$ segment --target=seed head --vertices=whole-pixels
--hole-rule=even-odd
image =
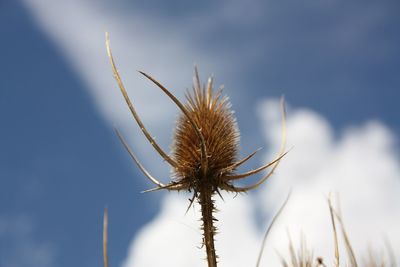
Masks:
[[[236,168],[254,156],[257,150],[240,160],[236,161],[239,141],[239,132],[227,97],[221,98],[221,89],[217,94],[213,95],[213,81],[211,77],[208,81],[207,88],[201,86],[197,68],[195,70],[193,94],[186,93],[187,104],[183,104],[167,89],[159,82],[148,74],[140,71],[140,73],[150,80],[162,90],[177,106],[182,112],[177,123],[172,149],[172,157],[166,154],[147,130],[137,113],[127,93],[115,64],[112,54],[107,33],[106,34],[106,46],[113,73],[122,94],[135,120],[150,143],[163,159],[173,167],[175,180],[165,185],[149,173],[139,161],[128,146],[120,133],[116,130],[119,137],[132,158],[146,177],[158,187],[147,191],[163,189],[174,190],[194,190],[196,198],[199,186],[206,186],[211,189],[213,193],[221,189],[233,192],[244,192],[258,187],[271,176],[282,158],[286,155],[285,148],[286,138],[284,102],[282,98],[282,142],[278,156],[271,162],[256,169],[240,174],[234,174]],[[244,187],[233,186],[232,182],[258,173],[270,167],[269,172],[255,183]]]
[[[219,180],[223,175],[231,174],[234,170],[229,168],[236,160],[238,151],[239,139],[239,132],[236,121],[230,108],[230,104],[226,96],[221,98],[221,89],[215,96],[213,93],[212,80],[210,77],[207,88],[198,88],[195,83],[192,93],[188,91],[186,95],[187,102],[185,106],[194,122],[198,127],[204,139],[207,153],[207,159],[208,166],[206,166],[207,173],[203,174],[216,186],[218,186]],[[178,168],[175,169],[175,178],[179,181],[188,179],[191,185],[196,183],[195,179],[200,179],[203,175],[201,172],[201,151],[199,145],[201,141],[193,127],[190,123],[185,115],[181,114],[178,119],[173,140],[172,152],[175,160],[178,164]]]

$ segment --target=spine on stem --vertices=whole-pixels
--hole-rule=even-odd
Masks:
[[[216,228],[214,225],[215,218],[213,217],[213,213],[215,210],[214,201],[212,198],[212,189],[207,186],[204,186],[200,188],[198,199],[201,206],[201,210],[202,218],[201,218],[203,225],[202,224],[203,232],[203,241],[206,248],[208,267],[217,267],[217,257],[214,242],[214,237],[216,233]]]

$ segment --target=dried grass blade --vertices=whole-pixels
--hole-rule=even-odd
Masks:
[[[328,197],[328,202],[330,213],[331,221],[333,230],[335,254],[335,266],[338,267],[339,267],[340,263],[340,258],[338,244],[338,240],[336,226],[334,213],[332,204],[331,200],[331,196]]]
[[[332,207],[332,210],[334,214],[340,225],[342,235],[345,242],[345,245],[348,256],[349,256],[351,265],[350,266],[355,267],[359,266],[358,265],[353,248],[352,249],[351,243],[346,230],[345,229],[344,224],[342,220],[341,215],[338,211],[337,213]]]
[[[103,226],[103,261],[104,267],[108,267],[109,266],[108,262],[108,209],[106,208],[104,209]]]
[[[263,253],[264,247],[265,247],[267,238],[271,230],[277,219],[280,215],[290,199],[291,193],[290,191],[284,202],[276,214],[273,218],[264,236],[261,247],[258,257],[256,265],[256,267],[259,267]]]

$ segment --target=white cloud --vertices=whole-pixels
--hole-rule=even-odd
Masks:
[[[204,266],[205,251],[200,248],[202,240],[202,234],[200,228],[199,216],[200,208],[197,204],[185,215],[185,212],[189,203],[188,198],[171,192],[163,201],[161,212],[152,222],[145,226],[137,237],[132,243],[130,250],[129,256],[123,266],[125,267],[140,266]],[[216,215],[217,219],[223,223],[216,223],[219,231],[216,237],[216,244],[220,258],[221,266],[245,266],[250,259],[254,263],[258,252],[259,237],[256,228],[251,200],[244,198],[239,198],[232,200],[232,195],[225,195],[225,202],[217,198],[216,205],[221,211]],[[226,255],[236,255],[234,258]],[[241,216],[240,220],[237,216]]]
[[[332,130],[324,119],[311,111],[300,110],[293,113],[288,120],[288,126],[289,140],[295,147],[282,164],[276,179],[272,179],[266,188],[263,197],[264,201],[270,205],[275,206],[274,202],[281,192],[287,191],[289,187],[293,187],[295,192],[291,201],[281,219],[281,225],[296,230],[291,234],[297,234],[300,229],[304,231],[311,244],[316,248],[316,254],[327,255],[332,255],[332,237],[326,204],[323,198],[331,192],[338,192],[345,223],[356,250],[360,253],[365,252],[370,243],[376,249],[382,249],[382,242],[385,234],[391,237],[391,242],[395,248],[400,246],[399,231],[397,226],[400,222],[400,208],[397,204],[400,199],[400,166],[394,150],[394,138],[388,129],[380,123],[375,121],[368,122],[364,125],[347,129],[335,139]],[[284,246],[281,236],[285,229],[276,229],[270,244]],[[268,140],[274,143],[279,140],[273,136]]]
[[[395,249],[400,247],[400,208],[397,204],[400,199],[400,166],[393,147],[395,141],[389,130],[379,122],[372,121],[360,126],[348,128],[337,137],[326,120],[311,110],[301,109],[290,111],[287,123],[288,129],[288,142],[295,147],[283,161],[275,176],[254,195],[241,195],[233,199],[229,196],[225,196],[225,202],[217,200],[217,207],[221,210],[217,215],[220,232],[216,246],[220,256],[220,266],[250,266],[255,264],[263,232],[256,227],[256,215],[270,215],[279,208],[291,187],[293,191],[292,197],[269,237],[261,266],[279,266],[276,250],[285,256],[288,252],[288,229],[296,247],[300,242],[300,234],[303,233],[310,248],[314,248],[314,255],[323,257],[329,266],[333,261],[333,239],[329,212],[326,198],[330,192],[339,194],[344,222],[357,255],[365,255],[369,246],[379,251],[385,249],[383,243],[386,234]],[[150,223],[146,225],[132,244],[129,255],[124,267],[148,266],[197,266],[203,266],[204,251],[195,247],[201,242],[198,218],[199,208],[195,214],[191,211],[185,216],[183,215],[189,200],[170,193],[164,200],[160,214]],[[279,144],[279,107],[276,101],[265,101],[260,106],[259,111],[265,130],[266,143]],[[268,154],[266,161],[271,160],[273,154]],[[359,262],[365,258],[359,257]]]

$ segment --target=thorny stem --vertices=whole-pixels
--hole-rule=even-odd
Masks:
[[[214,220],[213,213],[215,209],[214,202],[212,199],[212,188],[209,183],[204,183],[200,188],[198,198],[199,204],[201,205],[201,209],[203,226],[204,244],[206,248],[208,267],[217,267],[217,259],[216,252],[214,244],[214,236],[217,228],[213,224]]]

